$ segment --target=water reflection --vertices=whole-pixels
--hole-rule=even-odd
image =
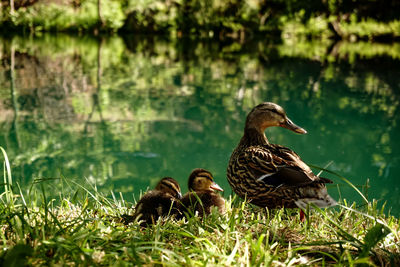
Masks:
[[[36,38],[15,37],[10,41],[3,39],[1,47],[0,86],[0,143],[6,148],[13,165],[13,178],[25,186],[35,178],[64,178],[94,181],[102,191],[121,191],[129,201],[133,194],[152,185],[162,176],[176,177],[184,188],[191,169],[201,167],[212,170],[219,184],[229,189],[225,176],[225,170],[231,152],[241,137],[245,116],[252,107],[262,101],[274,101],[283,106],[294,121],[310,133],[301,137],[283,129],[274,128],[267,131],[270,141],[291,147],[307,162],[320,166],[332,163],[329,167],[361,187],[370,178],[369,197],[385,201],[399,214],[399,195],[400,153],[395,148],[399,147],[399,87],[400,81],[398,45],[346,44],[289,42],[276,44],[263,41],[255,41],[243,44],[192,40],[164,40],[159,37],[147,38],[114,37],[100,40],[87,37],[55,36],[47,35]],[[340,195],[351,200],[360,200],[351,188],[340,185]],[[333,196],[339,197],[339,191],[334,187],[329,189]],[[340,184],[344,184],[330,174],[324,174]]]

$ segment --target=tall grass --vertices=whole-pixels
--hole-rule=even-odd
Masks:
[[[316,207],[307,211],[307,221],[302,224],[296,210],[285,209],[271,210],[260,209],[234,197],[227,200],[225,214],[221,215],[215,210],[206,218],[192,217],[183,220],[163,219],[149,228],[142,228],[135,222],[125,226],[121,219],[121,214],[130,214],[132,203],[125,202],[122,195],[107,197],[97,191],[96,187],[89,184],[84,185],[64,178],[35,180],[30,188],[25,191],[13,186],[8,162],[4,164],[5,185],[6,193],[1,194],[0,209],[0,266],[43,265],[153,265],[158,264],[170,266],[188,265],[192,266],[201,265],[292,266],[304,264],[319,266],[336,264],[350,266],[361,264],[372,265],[400,265],[399,230],[399,219],[385,214],[383,209],[378,210],[376,202],[371,202],[361,211],[343,201],[339,208],[323,210]],[[48,193],[55,184],[62,184],[65,191],[54,197]],[[6,152],[2,150],[6,162]]]
[[[12,182],[11,169],[7,154],[5,150],[1,147],[0,148],[4,158],[3,168],[4,186],[4,194],[8,204],[11,204],[13,200],[12,190],[11,185],[12,187]]]

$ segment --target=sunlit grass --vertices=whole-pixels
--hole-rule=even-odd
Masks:
[[[400,37],[400,20],[396,20],[387,22],[381,22],[371,19],[367,19],[360,21],[352,21],[349,23],[342,23],[341,26],[343,31],[345,35],[349,36],[353,35],[362,38],[372,39],[377,36],[388,35],[394,37]]]
[[[383,57],[388,57],[395,60],[400,58],[400,45],[397,43],[385,44],[387,43],[377,43],[362,41],[354,42],[344,41],[334,42],[328,39],[318,39],[310,40],[294,37],[284,38],[283,43],[277,47],[281,56],[296,57],[300,58],[321,60],[322,61],[327,60],[333,62],[337,61],[339,59],[349,62],[351,64],[355,64],[358,58],[369,59]],[[334,44],[337,49],[333,53],[328,51]]]
[[[83,1],[79,9],[78,9],[66,4],[46,3],[40,2],[32,6],[20,8],[9,14],[1,12],[2,20],[8,21],[14,27],[19,27],[25,30],[29,30],[32,32],[63,32],[65,31],[80,32],[84,31],[89,32],[95,28],[98,23],[97,3],[94,1]],[[121,9],[120,4],[116,1],[105,1],[102,5],[102,10],[103,28],[109,31],[116,31],[123,23],[124,15]]]
[[[120,219],[122,214],[130,214],[132,204],[123,200],[122,195],[113,195],[109,198],[98,192],[95,186],[79,184],[67,179],[57,180],[36,180],[25,192],[12,186],[13,195],[2,194],[0,200],[0,247],[2,252],[0,256],[0,264],[7,266],[27,264],[63,265],[78,264],[90,265],[159,264],[171,266],[180,265],[217,265],[226,266],[243,264],[249,266],[269,265],[286,266],[303,264],[320,265],[338,264],[351,265],[362,263],[373,265],[400,264],[399,219],[385,214],[384,209],[378,209],[376,202],[371,202],[362,210],[356,209],[354,204],[350,205],[342,200],[342,206],[334,209],[321,210],[317,208],[307,212],[307,219],[305,223],[300,222],[297,210],[262,210],[234,197],[228,199],[226,205],[227,211],[222,216],[215,211],[203,219],[196,217],[178,221],[172,219],[160,220],[153,227],[141,228],[136,222],[125,226]],[[62,183],[67,193],[60,192],[58,197],[51,197],[52,182]],[[10,186],[8,178],[11,174],[7,168],[4,173],[7,177],[5,185]],[[12,198],[13,205],[9,205]]]

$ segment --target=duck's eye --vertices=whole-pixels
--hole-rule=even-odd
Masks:
[[[281,115],[279,111],[275,108],[267,108],[262,111],[266,111],[271,112],[276,114]]]
[[[180,191],[180,190],[179,186],[177,186],[169,181],[162,181],[162,183],[161,184],[165,191],[169,191],[173,193],[179,193]]]
[[[193,183],[193,188],[196,189],[202,189],[206,187],[207,185],[207,181],[208,179],[204,177],[199,177],[195,179]]]
[[[270,111],[280,116],[285,117],[285,112],[283,110],[275,108],[271,108]]]

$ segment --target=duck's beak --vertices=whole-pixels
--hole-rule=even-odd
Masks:
[[[306,134],[307,132],[306,130],[293,123],[289,118],[286,118],[286,121],[282,124],[280,126],[288,129],[297,133],[302,134]]]
[[[214,184],[211,184],[210,188],[218,191],[224,191],[219,185],[214,182],[212,183]]]

